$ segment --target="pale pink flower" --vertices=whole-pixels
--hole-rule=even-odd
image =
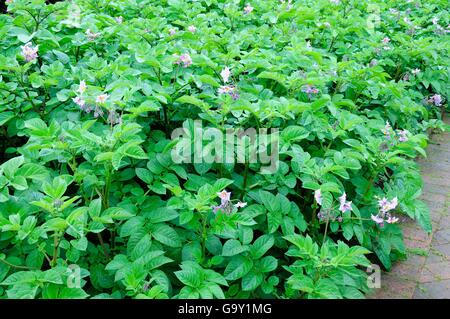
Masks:
[[[316,202],[320,205],[322,205],[322,200],[323,200],[322,196],[321,191],[322,190],[318,189],[314,192],[314,197]]]
[[[378,201],[378,203],[380,210],[381,213],[384,214],[396,208],[398,204],[398,199],[399,198],[395,197],[390,201],[386,198],[382,198],[382,199]]]
[[[80,97],[76,96],[78,97],[76,97],[72,99],[74,103],[81,107],[82,109],[85,105],[85,100]]]
[[[389,122],[390,121],[386,121],[386,125],[385,126],[382,130],[383,134],[384,134],[386,139],[390,139],[391,138],[392,128]]]
[[[79,85],[78,92],[81,94],[83,94],[87,88],[87,86],[84,80],[82,80]]]
[[[248,2],[244,8],[244,14],[250,14],[254,9]]]
[[[116,17],[115,19],[118,24],[122,24],[123,22],[123,17],[121,16]]]
[[[234,100],[237,100],[239,97],[239,95],[237,91],[236,92],[236,87],[229,85],[225,85],[227,86],[221,86],[218,90],[219,95],[226,94],[230,95]]]
[[[345,191],[341,197],[339,197],[339,199],[340,205],[339,210],[344,213],[347,211],[351,211],[352,210],[351,203],[352,205],[352,201],[346,201],[346,194]]]
[[[173,63],[180,65],[178,64],[183,64],[183,67],[186,68],[192,65],[192,59],[189,54],[185,53],[185,54],[180,55],[176,61]]]
[[[104,93],[106,94],[102,94],[96,97],[96,103],[102,104],[105,103],[109,96],[107,95],[109,94]]]
[[[23,46],[22,47],[22,54],[25,60],[28,62],[35,60],[38,56],[38,50],[39,46],[37,44],[34,48],[30,42],[29,42]]]
[[[384,219],[377,215],[371,215],[371,219],[376,223],[378,224],[382,224],[384,223]]]
[[[226,83],[227,83],[231,74],[230,69],[227,67],[225,67],[221,72],[220,74],[225,84]]]
[[[386,37],[384,38],[383,38],[382,42],[385,44],[387,44],[391,41],[390,38]]]
[[[229,201],[231,196],[231,192],[226,192],[228,191],[224,190],[218,193],[217,194],[219,198],[223,201]]]
[[[188,31],[192,33],[195,33],[196,31],[196,27],[194,25],[190,25],[189,27],[188,25]]]
[[[172,36],[176,34],[176,29],[174,28],[170,28],[168,31],[169,35]]]
[[[428,102],[436,105],[437,106],[441,106],[442,104],[442,99],[441,95],[437,94],[434,95],[429,98]]]
[[[399,137],[399,141],[401,142],[405,142],[408,141],[408,137],[409,131],[407,130],[402,130],[398,132]]]

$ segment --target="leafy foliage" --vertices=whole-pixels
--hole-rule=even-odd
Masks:
[[[2,135],[0,181],[0,298],[362,298],[369,291],[366,268],[374,261],[388,268],[406,253],[397,217],[410,216],[427,231],[432,231],[427,205],[419,199],[422,183],[414,158],[426,155],[427,129],[446,129],[440,118],[448,104],[449,62],[449,18],[447,1],[347,0],[336,1],[220,0],[76,0],[48,4],[43,0],[12,0],[7,3],[7,13],[0,15],[0,127]],[[229,128],[254,128],[279,129],[280,136],[278,168],[272,174],[261,173],[261,163],[176,163],[170,153],[180,141],[170,137],[171,131],[182,126],[194,133],[196,120],[202,120],[204,126],[225,132]]]

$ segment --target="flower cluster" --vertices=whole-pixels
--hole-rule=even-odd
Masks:
[[[240,97],[235,86],[231,85],[223,85],[225,86],[221,86],[218,90],[219,95],[227,94],[227,95],[231,96],[233,100],[237,100]]]
[[[87,29],[85,34],[89,41],[95,41],[96,39],[100,34],[101,33],[95,33],[93,32],[89,29]]]
[[[352,201],[346,201],[346,193],[344,192],[342,196],[339,197],[340,206],[339,209],[342,213],[345,213],[347,211],[352,211]]]
[[[248,2],[244,8],[244,14],[250,14],[254,9]]]
[[[309,84],[301,90],[307,94],[309,99],[311,99],[312,95],[314,95],[319,93],[319,90],[315,87]]]
[[[78,90],[76,91],[80,94],[76,96],[76,97],[72,99],[74,103],[78,105],[82,110],[87,111],[87,109],[85,109],[86,102],[84,98],[83,99],[83,95],[87,88],[86,82],[83,80],[81,81],[80,81]]]
[[[27,62],[29,62],[35,60],[38,56],[38,47],[40,46],[36,45],[34,48],[30,42],[22,46],[22,55]]]
[[[221,200],[221,204],[217,206],[213,206],[212,208],[214,213],[216,214],[219,210],[221,210],[227,214],[231,213],[234,207],[238,208],[242,208],[246,206],[247,204],[246,202],[242,202],[240,201],[237,203],[233,205],[231,202],[231,192],[226,192],[228,191],[224,190],[221,192],[217,193],[218,196]]]
[[[387,120],[385,127],[381,130],[385,137],[385,139],[390,141],[395,142],[395,138],[397,138],[399,142],[404,142],[408,141],[408,137],[410,133],[408,130],[400,130],[394,131],[394,130],[388,121]]]
[[[352,201],[347,201],[347,196],[345,192],[338,198],[339,200],[339,211],[343,213],[347,212],[348,211],[352,211]],[[322,194],[320,189],[317,189],[314,193],[314,198],[317,204],[322,205],[323,199]]]
[[[186,53],[179,56],[175,55],[177,58],[177,59],[174,63],[178,65],[182,64],[183,67],[186,68],[192,65],[192,59],[190,55]]]
[[[371,219],[377,224],[381,227],[383,227],[385,222],[389,224],[397,223],[399,220],[398,218],[391,215],[390,211],[394,210],[398,205],[398,201],[397,197],[394,197],[390,202],[387,198],[383,198],[379,200],[378,201],[378,207],[379,207],[377,215],[371,215]]]
[[[432,96],[427,100],[428,103],[433,104],[436,106],[441,106],[442,104],[442,99],[441,95],[437,94],[436,94]]]

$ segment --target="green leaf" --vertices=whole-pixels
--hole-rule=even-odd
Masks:
[[[274,244],[274,240],[273,236],[269,235],[263,235],[256,239],[252,246],[251,245],[250,252],[251,254],[254,259],[258,259],[262,257]]]
[[[238,240],[232,239],[230,239],[223,245],[222,256],[232,256],[237,255],[247,250],[248,249],[246,246],[242,246],[240,242]]]
[[[238,255],[240,256],[234,256],[230,261],[225,269],[224,273],[225,279],[230,280],[236,280],[243,277],[244,276],[252,269],[253,265],[253,261],[247,257],[242,256]]]
[[[146,159],[148,158],[144,151],[140,146],[136,145],[131,145],[131,146],[127,148],[124,152],[124,155],[134,158],[139,159]]]
[[[193,96],[184,95],[177,99],[176,102],[187,104],[191,104],[198,107],[203,110],[206,110],[210,108],[208,104],[204,102]]]
[[[262,274],[251,271],[242,278],[242,290],[245,291],[254,291],[256,288],[260,286],[263,281],[264,278]]]
[[[22,156],[18,156],[20,157],[15,157],[10,159],[2,164],[0,167],[4,174],[8,179],[12,180],[15,174],[18,169],[24,162],[24,157]]]
[[[4,112],[0,112],[0,126],[5,124],[10,120],[13,118],[14,118],[15,114],[13,112],[9,111],[2,111]]]
[[[163,224],[156,224],[152,229],[152,236],[158,241],[168,246],[173,247],[179,247],[182,245],[181,240],[179,236],[175,230],[171,227],[167,225]]]
[[[149,212],[144,212],[145,217],[148,218],[151,223],[160,223],[166,221],[172,220],[178,217],[178,212],[174,210],[169,208],[163,207],[164,208],[160,208],[154,209]]]

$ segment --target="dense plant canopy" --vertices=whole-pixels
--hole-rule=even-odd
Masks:
[[[2,159],[0,169],[0,298],[362,298],[369,291],[367,267],[376,262],[388,270],[394,261],[406,255],[400,225],[405,216],[415,219],[426,231],[432,230],[427,205],[419,199],[422,183],[414,158],[426,155],[427,129],[446,129],[439,119],[447,104],[449,76],[449,17],[447,0],[307,0],[303,1],[255,0],[76,0],[47,4],[42,0],[7,0],[7,12],[0,16],[0,118]],[[191,134],[213,128],[222,133],[232,129],[278,129],[278,140],[266,143],[278,159],[274,171],[262,171],[263,163],[246,159],[232,162],[208,161],[188,163],[177,161],[172,152],[181,144],[190,145],[190,140],[172,137],[173,130],[184,127]],[[209,141],[205,138],[199,145],[207,148]]]

